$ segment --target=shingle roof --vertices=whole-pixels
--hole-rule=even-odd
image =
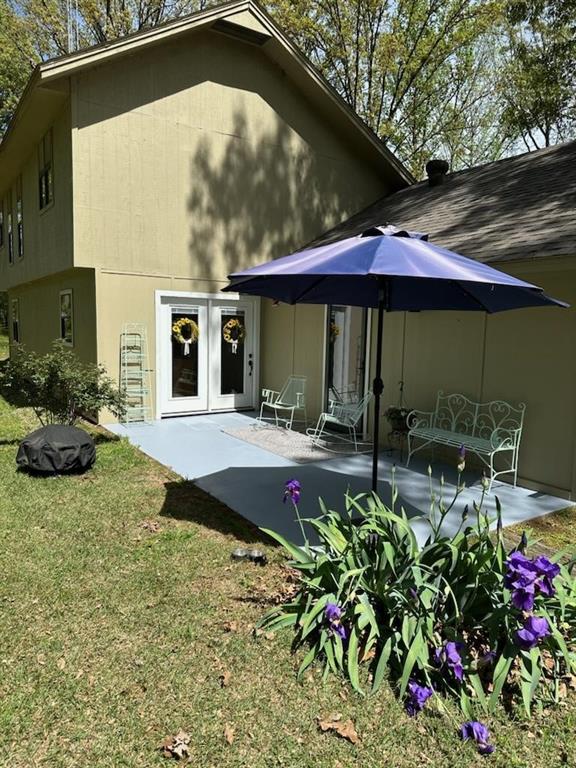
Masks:
[[[379,200],[314,241],[311,245],[324,244],[360,233],[371,226],[388,224],[429,233],[430,241],[484,262],[507,261],[555,256],[576,255],[576,142],[570,142],[447,175],[442,185],[430,187],[427,181],[420,182]]]

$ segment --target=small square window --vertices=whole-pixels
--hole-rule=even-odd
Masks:
[[[60,293],[60,338],[66,345],[73,346],[74,342],[73,325],[73,297],[72,290],[65,290]]]
[[[11,303],[11,317],[12,337],[12,341],[18,343],[20,340],[19,315],[19,299],[13,299]]]

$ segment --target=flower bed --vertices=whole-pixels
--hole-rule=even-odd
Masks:
[[[512,552],[505,551],[499,505],[495,536],[490,534],[490,521],[482,510],[483,497],[470,515],[467,508],[462,511],[459,531],[452,537],[442,535],[442,523],[448,513],[455,514],[461,487],[449,505],[433,499],[429,539],[419,547],[404,511],[386,507],[376,496],[345,497],[345,513],[323,509],[321,518],[302,521],[297,513],[301,489],[297,480],[290,480],[284,498],[292,501],[301,526],[312,525],[321,540],[321,549],[293,545],[271,530],[267,532],[287,549],[302,580],[295,599],[268,612],[260,624],[268,630],[293,627],[296,645],[307,646],[299,675],[315,662],[324,664],[324,674],[344,674],[358,693],[376,692],[386,677],[395,685],[409,715],[416,715],[431,697],[455,696],[469,721],[461,727],[461,738],[474,740],[484,755],[493,750],[485,726],[472,718],[479,712],[492,712],[504,698],[511,706],[520,701],[528,717],[536,701],[546,705],[558,701],[563,681],[576,672],[576,581],[573,577],[574,558],[565,564],[527,555],[529,544],[524,535]],[[459,453],[459,472],[464,469],[464,452]]]

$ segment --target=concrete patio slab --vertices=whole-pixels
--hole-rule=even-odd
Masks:
[[[302,495],[299,509],[303,518],[318,516],[318,499],[322,498],[328,507],[342,510],[346,491],[354,495],[370,490],[371,456],[357,455],[301,465],[225,433],[224,429],[242,428],[254,423],[254,414],[230,413],[195,416],[160,420],[147,425],[112,425],[110,431],[126,437],[145,453],[189,480],[258,526],[273,529],[293,541],[300,542],[302,538],[291,504],[283,504],[284,483],[293,476],[302,483]],[[410,468],[396,464],[398,457],[383,452],[379,464],[379,495],[388,506],[392,496],[392,481],[399,490],[397,508],[403,507],[412,521],[418,540],[424,541],[430,529],[426,519],[430,507],[430,489],[438,497],[440,493],[440,476],[444,477],[444,499],[449,502],[455,493],[456,468],[435,462],[431,482],[427,462],[413,458]],[[564,499],[497,482],[484,500],[484,509],[491,517],[496,515],[496,495],[501,501],[504,525],[520,523],[564,508],[570,504]],[[481,500],[482,494],[479,474],[467,470],[464,477],[466,487],[443,524],[445,533],[452,534],[459,528],[463,508]]]

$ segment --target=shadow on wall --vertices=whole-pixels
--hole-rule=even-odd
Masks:
[[[226,137],[224,146],[214,143],[214,137],[202,139],[190,163],[191,192],[187,202],[190,219],[190,256],[199,266],[199,274],[210,279],[223,280],[228,274],[289,253],[303,247],[328,225],[340,219],[353,194],[348,190],[344,198],[343,169],[341,163],[319,153],[297,139],[289,126],[279,120],[273,133],[258,141],[254,141],[246,115],[238,110],[234,115],[232,135]]]

